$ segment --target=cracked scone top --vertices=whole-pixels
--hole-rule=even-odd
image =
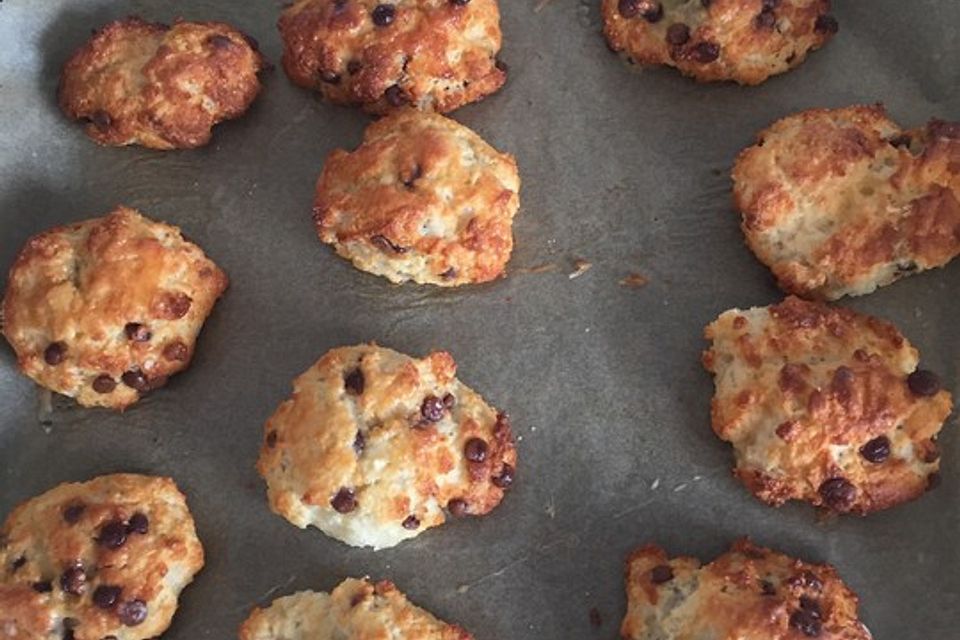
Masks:
[[[471,130],[441,115],[402,110],[368,126],[362,144],[354,151],[335,150],[328,156],[317,184],[313,215],[319,236],[358,269],[386,277],[396,283],[411,281],[444,286],[452,286],[489,281],[502,275],[513,248],[512,222],[519,205],[520,180],[514,157],[497,151]]]
[[[769,266],[784,291],[811,298],[830,299],[869,293],[906,275],[945,265],[960,252],[960,124],[931,121],[927,126],[905,131],[888,118],[881,106],[857,106],[844,108],[808,110],[779,120],[758,134],[757,142],[739,155],[733,170],[735,204],[742,215],[742,227],[748,245],[761,262]]]
[[[394,638],[406,640],[472,640],[472,636],[459,626],[448,624],[409,602],[403,594],[389,581],[372,582],[348,577],[329,594],[323,592],[303,591],[276,599],[268,607],[255,609],[241,627],[239,635],[240,640],[389,640]]]
[[[328,535],[354,546],[391,547],[445,521],[445,511],[454,516],[484,515],[498,505],[513,479],[516,457],[509,420],[455,378],[455,363],[447,352],[435,352],[420,360],[373,344],[332,349],[294,382],[294,391],[267,422],[257,468],[267,482],[270,507],[298,527],[315,526]]]
[[[871,634],[858,618],[858,598],[843,582],[833,567],[804,562],[756,545],[744,539],[734,543],[731,549],[706,565],[691,557],[670,558],[663,549],[649,544],[634,551],[627,561],[626,582],[628,609],[620,629],[624,640],[694,640],[717,639],[758,640],[871,640]]]
[[[496,58],[501,46],[498,0],[298,0],[284,10],[277,24],[284,44],[283,65],[289,77],[298,85],[315,90],[334,103],[363,106],[368,112],[381,113],[408,106],[425,111],[448,112],[465,104],[479,100],[499,89],[506,80],[506,69]]]
[[[668,65],[701,81],[733,81],[749,85],[761,83],[772,75],[783,73],[803,62],[809,52],[823,46],[837,30],[837,21],[829,14],[830,0],[602,0],[604,31],[609,47],[632,63],[647,65]]]
[[[42,386],[75,399],[82,405],[121,409],[137,401],[141,395],[165,383],[167,377],[189,366],[199,331],[228,282],[226,275],[175,227],[153,221],[128,208],[120,207],[105,216],[47,230],[27,240],[11,269],[3,302],[3,333],[15,351],[21,371]]]
[[[103,475],[87,482],[62,484],[16,508],[0,529],[0,640],[140,640],[157,637],[169,626],[177,606],[179,594],[204,564],[204,554],[184,497],[171,479],[130,474]]]
[[[265,65],[253,39],[225,23],[177,21],[171,26],[131,17],[109,23],[95,33],[89,41],[76,51],[63,68],[58,95],[61,110],[70,118],[87,122],[86,133],[98,143],[117,146],[137,144],[156,149],[192,148],[208,144],[212,127],[221,121],[238,117],[244,113],[261,90],[257,74]]]
[[[936,438],[952,408],[951,396],[933,373],[917,368],[918,352],[892,324],[853,311],[791,297],[771,307],[727,311],[706,328],[706,338],[712,342],[703,359],[706,369],[714,374],[716,388],[711,410],[713,430],[720,438],[733,444],[736,455],[735,475],[761,500],[775,506],[792,499],[803,500],[832,511],[864,513],[880,510],[917,497],[938,481],[939,455]]]

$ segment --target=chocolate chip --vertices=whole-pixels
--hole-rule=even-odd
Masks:
[[[271,431],[266,434],[265,442],[268,448],[275,448],[277,441],[277,434],[275,431]]]
[[[437,422],[441,420],[445,413],[445,407],[441,398],[433,395],[429,395],[423,400],[420,411],[423,418],[429,422]]]
[[[122,591],[121,587],[109,585],[100,585],[95,590],[93,594],[93,601],[96,606],[102,609],[109,609],[116,605]]]
[[[467,515],[468,511],[468,505],[463,499],[455,498],[448,501],[447,508],[448,512],[453,516],[458,518]]]
[[[913,394],[923,397],[934,396],[941,390],[941,383],[939,377],[933,371],[918,369],[909,375],[907,379],[908,386]]]
[[[361,369],[359,367],[354,369],[344,377],[344,386],[346,391],[350,394],[358,396],[363,394],[365,386],[365,379]]]
[[[451,409],[456,405],[456,400],[452,393],[448,393],[443,396],[442,400],[443,404],[449,411]]]
[[[27,560],[25,556],[22,555],[15,559],[11,565],[11,570],[15,572],[16,571],[25,565]]]
[[[184,293],[177,292],[168,294],[164,299],[160,306],[161,317],[168,319],[178,319],[184,317],[190,309],[192,304],[192,299]]]
[[[224,50],[234,45],[233,39],[221,34],[213,34],[206,41],[216,49]]]
[[[811,589],[817,592],[821,591],[823,586],[821,580],[812,572],[808,570],[793,576],[787,582],[792,586],[804,589]]]
[[[761,593],[766,596],[771,596],[776,594],[776,589],[774,585],[770,581],[766,580],[760,580]]]
[[[887,142],[891,145],[898,148],[909,148],[911,144],[912,140],[910,134],[905,133],[894,136],[888,139]],[[913,266],[916,268],[916,265]]]
[[[837,21],[832,15],[822,15],[817,17],[814,27],[816,32],[827,34],[834,34],[838,32],[839,26]]]
[[[695,61],[706,64],[714,61],[718,59],[720,51],[720,48],[718,44],[711,42],[700,42],[693,49],[692,54]]]
[[[419,164],[415,164],[409,174],[405,177],[401,177],[402,182],[404,186],[408,189],[412,189],[415,183],[422,175],[422,169]]]
[[[46,593],[52,591],[52,585],[51,581],[40,581],[32,583],[33,590],[39,593]]]
[[[440,277],[446,280],[450,280],[456,277],[458,272],[454,267],[450,267],[441,273]]]
[[[931,464],[940,458],[940,452],[937,443],[932,439],[925,442],[921,449],[921,460],[925,463]]]
[[[60,586],[63,591],[75,595],[82,595],[86,589],[86,575],[81,565],[75,565],[66,569],[62,574],[60,578]]]
[[[401,86],[395,84],[390,86],[385,90],[384,95],[385,99],[391,106],[400,107],[410,102],[410,100]]]
[[[770,8],[765,7],[755,18],[754,24],[757,29],[769,29],[774,27],[776,23],[776,16],[773,10]]]
[[[504,463],[500,475],[491,479],[492,483],[499,488],[505,489],[512,485],[514,478],[514,469],[511,465]]]
[[[821,609],[818,601],[808,596],[801,596],[799,600],[800,608],[808,612],[817,619],[821,619],[822,615]]]
[[[879,436],[865,443],[859,450],[861,456],[868,461],[874,463],[880,463],[884,461],[889,457],[891,449],[891,442],[887,436]]]
[[[407,249],[396,244],[382,234],[374,234],[370,239],[373,244],[384,251],[391,251],[400,254],[405,253]]]
[[[358,456],[362,453],[365,448],[366,442],[365,437],[363,433],[357,430],[353,444],[353,448],[355,452]]]
[[[485,461],[488,453],[488,445],[482,438],[470,438],[466,443],[464,447],[464,455],[470,462],[481,463]]]
[[[145,342],[151,340],[152,334],[146,326],[140,323],[131,322],[126,324],[124,328],[125,333],[128,339],[137,342]]]
[[[798,630],[808,637],[816,637],[820,635],[822,628],[821,622],[808,611],[802,609],[793,613],[789,620],[790,626]]]
[[[91,122],[98,128],[102,130],[108,129],[112,123],[112,118],[105,110],[98,110],[93,112],[90,118]]]
[[[666,35],[666,41],[673,46],[681,46],[690,40],[690,30],[687,24],[681,23],[674,23],[669,26]]]
[[[415,530],[419,528],[420,522],[418,518],[414,515],[410,515],[404,519],[402,523],[402,527],[408,530]]]
[[[178,340],[170,343],[165,346],[162,353],[165,360],[172,361],[187,361],[189,358],[189,348],[182,342]]]
[[[147,378],[143,372],[139,370],[130,370],[123,373],[121,377],[124,384],[140,392],[147,392],[150,388],[150,384]]]
[[[92,388],[98,393],[104,394],[112,392],[116,388],[116,383],[108,374],[102,374],[95,378],[92,384]]]
[[[149,531],[149,520],[147,516],[141,512],[137,512],[132,515],[127,524],[127,529],[128,533],[135,533],[141,535],[146,535]]]
[[[48,345],[44,351],[43,357],[45,362],[49,365],[54,366],[59,364],[64,360],[66,353],[66,347],[65,343],[57,341]]]
[[[826,505],[833,510],[842,511],[848,510],[853,504],[856,497],[856,489],[847,479],[840,477],[835,477],[824,481],[819,487],[818,492]]]
[[[121,547],[125,544],[127,537],[127,529],[125,524],[118,520],[114,520],[107,523],[101,528],[97,540],[100,545],[110,549],[116,549]]]
[[[602,617],[600,612],[598,608],[594,607],[589,610],[589,620],[592,627],[598,628],[602,626]]]
[[[145,602],[139,599],[135,599],[121,603],[117,609],[117,614],[121,622],[127,626],[136,626],[144,622],[147,616],[147,606]]]
[[[373,22],[376,26],[383,27],[390,25],[394,21],[396,10],[393,4],[380,4],[374,8],[371,14]]]
[[[325,70],[320,72],[320,77],[323,82],[330,84],[339,84],[341,80],[341,76],[337,73],[329,70]]]
[[[618,6],[618,10],[623,17],[628,18],[632,18],[638,15],[642,17],[650,23],[655,23],[662,19],[663,15],[663,7],[661,2],[654,0],[620,0]]]
[[[331,505],[338,513],[345,514],[353,511],[357,508],[358,504],[354,491],[348,488],[341,488],[331,500]]]
[[[650,579],[653,584],[661,584],[669,581],[673,579],[674,575],[672,568],[667,565],[657,565],[650,572]]]
[[[80,518],[85,510],[86,506],[82,503],[71,503],[62,509],[62,516],[65,522],[69,524],[74,524],[79,521]]]
[[[640,12],[641,0],[619,0],[618,5],[618,11],[623,18],[631,19],[637,16]]]
[[[355,60],[350,60],[347,65],[347,71],[349,75],[354,75],[360,71],[363,67],[362,63]]]
[[[451,4],[455,5],[456,6],[465,6],[469,4],[470,0],[449,0]]]

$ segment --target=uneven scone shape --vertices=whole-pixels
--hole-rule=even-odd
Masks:
[[[316,526],[326,534],[354,546],[391,547],[445,521],[444,509],[454,516],[484,515],[498,505],[514,476],[516,457],[509,420],[454,377],[456,366],[448,352],[435,352],[419,360],[373,344],[332,349],[294,382],[294,392],[267,422],[257,469],[267,481],[270,507],[298,527]]]
[[[354,151],[335,150],[329,155],[317,184],[314,217],[321,241],[333,245],[338,254],[352,261],[358,269],[386,277],[396,283],[409,281],[446,286],[492,281],[503,273],[513,248],[512,223],[519,205],[519,178],[514,157],[495,150],[470,129],[440,115],[404,110],[372,123],[365,133],[363,144]]]
[[[255,609],[241,627],[239,634],[240,640],[471,640],[472,636],[462,628],[439,620],[430,613],[414,605],[389,581],[381,581],[374,584],[366,580],[347,578],[330,593],[305,591],[276,599],[266,609]]]
[[[479,100],[499,89],[506,80],[506,68],[496,58],[501,46],[498,0],[406,0],[393,2],[377,0],[297,0],[282,13],[278,26],[284,44],[283,65],[289,77],[298,85],[318,91],[325,98],[335,103],[361,106],[367,111],[381,113],[407,106],[426,111],[448,112],[465,104]]]
[[[628,608],[620,630],[624,640],[803,640],[810,638],[825,640],[870,640],[871,634],[858,619],[858,597],[842,582],[833,566],[807,563],[756,545],[744,539],[734,543],[730,550],[706,565],[691,557],[670,558],[663,549],[655,545],[646,545],[633,552],[627,562],[626,581]]]
[[[191,148],[208,144],[213,125],[221,121],[238,117],[245,112],[261,89],[257,74],[265,65],[253,39],[225,23],[176,21],[172,27],[132,17],[107,24],[73,55],[63,68],[59,89],[59,104],[69,118],[86,121],[86,133],[100,144],[118,146],[136,144],[157,149]]]
[[[858,106],[829,110],[810,110],[786,117],[759,133],[756,144],[740,153],[733,170],[735,204],[742,214],[742,227],[749,247],[774,273],[782,290],[806,297],[833,300],[845,295],[863,295],[909,274],[945,265],[960,252],[960,124],[933,121],[921,128],[905,132],[886,116],[882,106]]]
[[[604,31],[609,47],[624,56],[630,62],[645,65],[668,65],[700,81],[732,81],[748,85],[758,84],[773,75],[783,73],[803,62],[809,52],[823,46],[838,29],[837,21],[829,14],[830,0],[638,0],[602,0]]]
[[[129,474],[100,476],[88,482],[63,484],[15,508],[0,531],[0,640],[140,640],[159,636],[170,624],[178,603],[179,594],[204,564],[204,554],[183,495],[171,479]]]
[[[780,304],[743,311],[736,309],[725,312],[705,330],[712,345],[703,355],[704,367],[714,374],[716,391],[712,404],[712,425],[716,435],[735,446],[736,476],[762,501],[777,506],[790,499],[804,500],[832,511],[866,514],[918,497],[939,479],[939,452],[935,440],[952,408],[951,396],[932,372],[917,369],[918,352],[892,324],[852,311],[790,297]]]
[[[3,304],[3,333],[16,352],[21,370],[43,387],[74,398],[82,405],[122,409],[138,400],[142,394],[164,384],[167,377],[185,368],[193,355],[197,335],[215,302],[228,285],[227,276],[195,245],[183,238],[178,228],[153,221],[122,205],[106,216],[48,230],[30,239],[20,252],[10,272]]]

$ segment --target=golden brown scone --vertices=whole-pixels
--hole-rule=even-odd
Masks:
[[[398,283],[407,281],[444,286],[452,286],[489,281],[503,274],[513,247],[512,222],[518,208],[520,180],[514,158],[491,147],[473,131],[441,115],[402,110],[369,125],[362,145],[352,152],[337,149],[329,155],[317,184],[314,215],[319,237],[358,268]]]
[[[107,24],[73,55],[63,68],[58,95],[61,108],[69,118],[86,121],[86,133],[99,144],[119,146],[137,144],[156,149],[191,148],[208,144],[214,124],[241,116],[259,93],[260,85],[257,74],[264,66],[264,60],[257,50],[255,41],[233,27],[224,23],[176,21],[172,27],[131,17]]]
[[[328,535],[354,546],[391,547],[445,521],[444,509],[455,517],[486,514],[499,504],[514,478],[516,455],[509,420],[456,378],[456,364],[447,352],[435,352],[419,360],[380,346],[372,344],[332,349],[294,382],[294,392],[267,421],[257,469],[267,482],[270,507],[298,527],[315,526]]]
[[[742,539],[735,542],[729,551],[703,567],[698,559],[687,557],[669,558],[663,548],[649,544],[634,551],[627,561],[626,580],[628,607],[621,629],[622,638],[629,640],[801,640],[816,638],[822,640],[870,640],[871,634],[858,617],[858,597],[843,583],[833,566],[806,563]]]
[[[960,125],[936,121],[912,131],[900,130],[879,105],[805,111],[780,120],[760,133],[756,144],[740,153],[733,171],[735,204],[742,214],[742,226],[749,248],[770,268],[785,291],[806,297],[827,299],[866,294],[905,275],[945,265],[960,252]]]
[[[3,333],[16,352],[21,370],[41,386],[76,399],[81,405],[122,409],[138,400],[141,394],[165,384],[167,377],[185,368],[191,359],[199,330],[228,283],[226,275],[195,245],[183,238],[178,228],[153,221],[122,205],[106,216],[51,229],[31,238],[20,252],[10,272],[3,304]]]
[[[736,455],[736,475],[758,498],[775,507],[790,499],[804,500],[833,511],[866,514],[918,497],[938,479],[939,455],[936,438],[952,408],[951,396],[932,372],[917,369],[918,352],[892,324],[853,311],[790,297],[780,304],[743,311],[736,309],[723,313],[705,331],[712,345],[703,355],[704,367],[715,375],[715,392],[712,404],[712,426],[718,437],[733,444]]]
[[[298,85],[319,91],[322,96],[334,103],[361,106],[369,112],[382,113],[408,106],[427,111],[448,112],[470,102],[477,101],[498,90],[506,80],[506,67],[496,60],[501,42],[498,0],[405,0],[401,2],[382,2],[378,0],[298,0],[284,11],[278,23],[284,46],[283,65],[289,77]]]
[[[62,484],[16,508],[0,529],[0,640],[139,640],[157,637],[169,626],[177,606],[179,594],[204,564],[204,554],[184,497],[171,479],[130,474],[103,475],[87,482]]]
[[[624,56],[629,62],[644,65],[668,65],[700,81],[732,81],[747,85],[759,84],[771,76],[783,73],[803,62],[809,52],[823,46],[838,29],[836,20],[829,14],[831,0],[674,0],[663,2],[656,0],[602,0],[602,10],[605,35],[610,48]]]
[[[380,581],[374,584],[366,580],[347,578],[329,594],[323,592],[303,591],[274,600],[268,608],[254,610],[240,628],[239,640],[472,640],[472,636],[461,627],[443,622],[428,612],[414,605],[389,581]]]

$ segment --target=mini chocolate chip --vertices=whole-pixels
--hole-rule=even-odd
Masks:
[[[112,392],[116,388],[116,383],[108,374],[102,374],[95,378],[92,384],[92,388],[98,393],[104,394]]]
[[[650,572],[650,579],[653,584],[661,584],[669,581],[673,579],[674,575],[672,568],[667,565],[657,565]]]
[[[365,379],[361,369],[359,367],[354,369],[344,377],[344,386],[346,391],[351,394],[358,396],[363,394],[365,385]]]
[[[818,492],[827,506],[832,509],[839,511],[846,511],[851,507],[856,497],[856,488],[847,479],[840,477],[835,477],[824,481],[819,487]]]
[[[430,422],[438,422],[443,418],[445,411],[445,407],[442,400],[434,395],[428,395],[423,401],[421,407],[421,414],[424,419]]]
[[[453,408],[457,402],[455,398],[452,393],[448,393],[443,396],[442,400],[443,404],[448,410]]]
[[[63,591],[75,595],[82,595],[86,589],[86,575],[81,565],[75,565],[66,569],[62,574],[60,578],[60,586]]]
[[[127,537],[127,529],[125,524],[118,520],[114,520],[107,523],[100,529],[97,541],[100,545],[112,549],[116,549],[121,547],[125,544]]]
[[[141,535],[146,535],[149,531],[149,520],[147,516],[140,512],[136,512],[128,519],[127,528],[128,533],[135,533]]]
[[[187,361],[189,358],[189,348],[182,342],[180,340],[167,344],[164,348],[162,354],[164,358],[169,361]]]
[[[373,244],[384,251],[391,251],[400,254],[405,253],[407,249],[396,244],[382,234],[374,234],[370,239]]]
[[[452,516],[460,518],[468,514],[468,505],[463,499],[457,498],[453,498],[447,504],[447,510]]]
[[[365,448],[366,442],[365,435],[361,432],[357,430],[353,444],[353,448],[355,452],[358,456],[362,453]]]
[[[168,294],[162,306],[162,317],[169,319],[178,319],[184,317],[188,312],[192,305],[192,299],[186,294],[177,292],[177,293]]]
[[[371,14],[373,22],[376,26],[383,27],[390,25],[394,21],[396,12],[394,5],[390,4],[380,4],[374,8]]]
[[[363,67],[362,63],[355,60],[350,60],[347,65],[347,71],[349,75],[354,75],[360,71]]]
[[[598,608],[594,607],[589,610],[589,620],[592,627],[598,628],[602,626],[602,617],[600,612]]]
[[[121,622],[127,626],[136,626],[144,622],[147,616],[147,606],[145,602],[139,599],[135,599],[121,603],[117,609],[117,614]]]
[[[666,35],[666,41],[673,46],[681,46],[690,40],[690,30],[687,24],[681,23],[674,23],[669,26]]]
[[[275,447],[277,442],[277,435],[276,431],[271,431],[266,435],[265,442],[267,447],[271,449]]]
[[[354,491],[348,488],[341,488],[331,500],[330,504],[338,513],[345,514],[353,511],[357,508],[358,504]]]
[[[234,45],[233,39],[221,34],[214,34],[207,38],[207,42],[217,49],[224,50]]]
[[[16,571],[25,565],[27,560],[25,556],[22,555],[15,559],[11,565],[12,571]]]
[[[865,443],[859,450],[861,456],[871,463],[880,463],[884,461],[889,457],[891,450],[891,442],[887,436],[879,436]]]
[[[816,32],[834,34],[838,32],[839,26],[837,21],[832,15],[819,15],[816,19],[814,28]]]
[[[822,628],[822,623],[810,612],[802,609],[796,611],[790,616],[789,621],[790,626],[798,630],[808,637],[816,637],[820,635]]]
[[[771,596],[776,594],[776,589],[774,585],[770,581],[766,580],[760,580],[760,586],[762,594],[766,596]]]
[[[409,175],[405,177],[401,176],[401,180],[404,186],[408,189],[412,189],[415,183],[422,175],[422,169],[418,163],[412,169],[409,174]]]
[[[43,357],[45,362],[49,365],[54,366],[59,364],[64,360],[66,353],[66,347],[65,343],[57,341],[48,345],[44,351]]]
[[[718,44],[711,42],[700,42],[694,47],[692,52],[694,60],[700,63],[710,63],[718,59],[720,51],[720,48]]]
[[[123,373],[121,377],[124,384],[140,392],[147,392],[150,388],[149,381],[143,372],[139,370],[130,370]]]
[[[138,342],[145,342],[151,340],[152,334],[146,326],[140,323],[131,322],[125,325],[124,330],[128,339]]]
[[[466,443],[464,447],[464,455],[470,462],[481,463],[485,461],[488,453],[488,445],[482,438],[470,438]]]
[[[39,593],[46,593],[52,591],[52,585],[51,581],[37,581],[32,584],[33,590]]]
[[[332,71],[325,70],[320,72],[320,77],[323,82],[330,84],[339,84],[341,80],[341,76],[337,73]]]
[[[937,395],[941,388],[941,383],[939,378],[936,374],[928,370],[918,369],[908,376],[907,381],[908,386],[913,394],[924,397]]]
[[[759,29],[766,29],[773,28],[776,23],[776,16],[773,10],[765,7],[756,17],[754,23],[755,27]]]
[[[819,619],[823,616],[818,601],[808,596],[800,596],[799,602],[801,609],[809,612],[814,617]]]
[[[420,522],[418,518],[414,515],[410,515],[404,519],[402,523],[402,527],[408,530],[415,530],[419,528]]]
[[[390,105],[395,107],[399,107],[409,103],[409,98],[401,86],[395,84],[390,86],[385,90],[384,95],[385,98]]]
[[[86,508],[86,506],[82,503],[71,503],[62,509],[62,516],[65,522],[69,524],[74,524],[79,521],[79,520]]]
[[[112,118],[105,110],[97,110],[92,113],[90,119],[95,126],[101,130],[110,128],[112,122]]]
[[[646,20],[651,23],[659,22],[662,18],[664,13],[662,3],[655,0],[637,0],[637,10],[634,15],[638,14]]]
[[[121,587],[109,585],[100,585],[95,590],[93,594],[93,601],[96,606],[102,609],[109,609],[116,605],[122,591]]]
[[[450,3],[456,6],[465,6],[469,4],[470,0],[450,0]]]
[[[511,465],[504,463],[500,475],[491,479],[492,483],[499,488],[505,489],[512,485],[514,478],[514,469]]]

